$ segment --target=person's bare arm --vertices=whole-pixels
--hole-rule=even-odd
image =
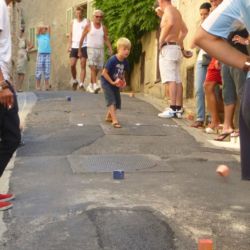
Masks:
[[[82,57],[81,49],[83,44],[83,42],[85,38],[90,30],[90,25],[86,25],[85,29],[83,30],[81,38],[79,43],[78,56],[81,57]]]
[[[181,47],[182,48],[184,49],[183,43],[184,39],[186,36],[188,32],[187,26],[186,25],[184,21],[182,20],[180,32],[179,37],[178,36],[179,43]]]
[[[108,32],[106,27],[104,26],[103,25],[104,35],[104,39],[105,43],[109,50],[111,56],[113,52],[111,43],[108,36]]]
[[[47,32],[51,37],[51,28],[48,24],[47,28]]]
[[[72,41],[72,37],[73,25],[73,21],[71,21],[70,27],[70,31],[68,41],[68,49],[67,49],[69,53],[71,51]]]
[[[166,38],[169,34],[170,31],[174,25],[174,16],[172,12],[168,10],[165,10],[163,16],[162,15],[161,28],[161,32],[159,40],[159,47],[161,48],[164,43]]]
[[[40,35],[41,33],[41,27],[37,27],[36,31],[36,35]]]
[[[102,76],[112,85],[116,85],[115,81],[112,80],[108,73],[108,71],[105,67],[102,72]]]
[[[194,39],[194,43],[198,46],[204,50],[211,56],[228,65],[239,68],[239,69],[243,69],[246,61],[247,61],[248,57],[248,56],[242,53],[238,50],[232,47],[227,41],[223,39],[210,34],[207,32],[201,27],[200,27],[197,32]]]

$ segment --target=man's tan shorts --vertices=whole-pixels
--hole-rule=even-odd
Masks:
[[[104,49],[102,48],[94,48],[88,47],[87,49],[88,61],[88,65],[90,66],[94,66],[99,69],[102,69],[104,65]]]
[[[172,82],[181,83],[181,77],[180,70],[182,55],[181,49],[179,45],[167,45],[163,46],[160,52],[159,63],[161,79],[161,82],[164,83]]]

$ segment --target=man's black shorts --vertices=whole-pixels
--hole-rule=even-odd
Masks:
[[[71,48],[70,57],[71,58],[79,58],[78,55],[78,49],[76,48]],[[81,50],[83,57],[87,59],[88,58],[87,53],[87,47],[85,46],[86,47],[82,47]]]

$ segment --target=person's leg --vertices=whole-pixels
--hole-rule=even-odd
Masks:
[[[176,101],[177,95],[177,86],[176,82],[170,82],[168,83],[169,87],[169,91],[170,101],[170,106],[176,106],[176,103],[177,99]]]
[[[74,57],[71,57],[70,60],[71,74],[73,81],[76,80],[77,74],[76,66],[77,62],[78,59]]]
[[[205,120],[205,101],[204,84],[206,76],[207,68],[206,66],[202,66],[202,62],[200,60],[196,65],[196,72],[195,77],[196,75],[195,84],[195,89],[196,107],[196,120],[199,121],[204,122]]]
[[[18,76],[17,80],[16,89],[18,92],[22,91],[23,82],[24,80],[25,74],[21,73],[19,73]]]
[[[221,72],[223,81],[222,92],[224,103],[224,118],[223,129],[222,133],[228,133],[232,132],[234,128],[233,121],[234,113],[237,101],[237,96],[235,83],[231,73],[230,67],[224,64],[222,64]]]
[[[114,123],[118,123],[118,122],[116,114],[116,108],[114,104],[113,104],[109,106],[108,109],[109,112],[112,120],[113,125]]]
[[[218,111],[218,105],[216,96],[215,91],[216,82],[210,82],[206,81],[204,85],[206,98],[207,100],[207,104],[208,110],[211,115],[211,123],[209,127],[213,129],[217,127],[220,123],[220,121]]]
[[[176,106],[178,106],[182,107],[183,105],[183,87],[182,83],[177,83],[176,86]]]
[[[81,67],[80,80],[80,84],[83,85],[85,80],[86,74],[86,61],[87,59],[83,57],[81,59]]]
[[[21,140],[20,125],[20,123],[18,113],[18,106],[16,96],[14,98],[14,106],[10,109],[9,110],[0,105],[0,160],[0,177],[1,177],[3,173],[13,154],[17,148]],[[13,93],[14,93],[14,89],[10,87]]]
[[[36,71],[35,75],[36,77],[36,88],[37,90],[41,90],[41,80],[43,69],[43,62],[42,55],[40,54],[37,55]]]
[[[45,89],[48,90],[49,90],[50,85],[49,84],[50,75],[51,65],[51,58],[50,54],[47,54],[45,57],[44,67],[44,71],[45,85]]]
[[[249,110],[250,104],[250,78],[246,81],[245,85],[244,90],[242,97],[239,125],[240,131],[240,141],[241,159],[242,179],[245,180],[250,180],[250,156],[249,152],[250,144],[250,114]]]

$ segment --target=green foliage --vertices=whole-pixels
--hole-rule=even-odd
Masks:
[[[132,45],[131,53],[129,57],[131,68],[133,67],[133,64],[139,62],[142,49],[141,39],[144,34],[153,30],[157,27],[158,23],[158,19],[155,14],[153,7],[155,0],[95,0],[95,8],[100,9],[105,13],[105,17],[104,22],[108,29],[109,33],[109,38],[114,46],[118,38],[123,37],[127,37],[131,41]]]

